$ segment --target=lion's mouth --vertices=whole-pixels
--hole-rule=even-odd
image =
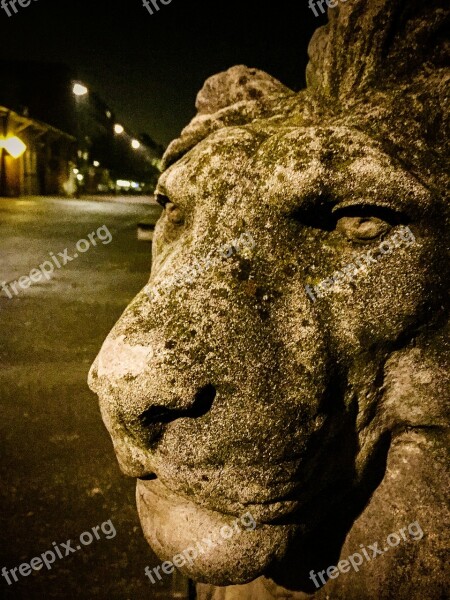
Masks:
[[[187,501],[197,505],[200,509],[204,509],[222,514],[238,517],[246,512],[250,512],[259,523],[272,524],[285,524],[297,522],[300,513],[304,507],[303,503],[294,492],[276,494],[272,494],[270,499],[260,500],[255,499],[243,501],[227,500],[222,497],[218,498],[196,494],[195,498],[177,490],[170,483],[166,484],[153,472],[138,478],[137,486],[138,492],[145,504],[150,508],[149,503],[145,500],[151,497],[153,502],[156,497],[163,503],[167,501],[174,503],[178,497],[180,504]]]

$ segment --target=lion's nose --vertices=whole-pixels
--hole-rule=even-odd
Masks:
[[[192,396],[189,402],[182,401],[174,394],[173,398],[165,403],[153,398],[148,400],[148,407],[141,412],[142,402],[136,397],[136,406],[140,408],[136,416],[129,405],[122,406],[120,398],[113,399],[107,403],[106,411],[111,411],[129,435],[129,441],[141,448],[147,453],[155,451],[169,425],[178,419],[197,419],[205,415],[211,410],[216,394],[216,388],[210,383],[199,388]]]
[[[151,456],[158,446],[170,424],[179,419],[197,419],[207,414],[211,409],[217,394],[216,388],[212,383],[197,381],[193,377],[189,382],[181,381],[182,376],[173,371],[166,373],[166,377],[159,376],[151,381],[148,369],[142,369],[143,363],[131,378],[124,368],[125,356],[123,362],[117,354],[111,363],[102,358],[102,351],[90,370],[89,385],[99,396],[103,420],[112,438],[120,466],[125,473],[134,477],[142,477],[153,471]],[[174,385],[169,385],[168,378]],[[118,364],[118,370],[113,367]],[[179,380],[176,386],[177,374]]]

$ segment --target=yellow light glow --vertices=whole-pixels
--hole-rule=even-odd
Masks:
[[[27,147],[21,139],[16,136],[13,136],[6,139],[0,140],[0,148],[5,148],[10,155],[14,158],[19,158],[27,149]]]
[[[139,149],[141,145],[139,141],[135,139],[133,141],[132,139],[132,144],[131,144],[133,149]]]
[[[77,96],[83,96],[87,94],[89,92],[88,91],[87,87],[79,83],[75,83],[73,87],[73,93]]]
[[[123,125],[117,124],[114,126],[114,130],[116,134],[122,134],[124,131]]]

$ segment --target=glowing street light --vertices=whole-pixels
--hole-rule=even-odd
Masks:
[[[98,167],[100,166],[100,162],[95,160],[94,162],[93,160],[93,165],[94,167]]]
[[[137,150],[138,149],[139,149],[141,145],[139,141],[135,139],[133,139],[131,144],[133,149]]]
[[[0,140],[0,148],[5,148],[10,155],[14,158],[18,158],[27,150],[27,146],[25,144],[21,139],[16,136],[13,136],[8,138]]]
[[[73,86],[73,94],[79,97],[84,96],[87,94],[88,94],[88,88],[85,86],[79,83],[75,83]]]
[[[118,134],[122,134],[124,132],[124,128],[123,126],[119,124],[115,124],[114,129],[115,133]]]

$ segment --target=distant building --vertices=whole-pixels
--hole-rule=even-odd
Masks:
[[[16,61],[0,60],[0,105],[6,106],[18,113],[40,120],[72,135],[76,135],[76,121],[74,111],[74,100],[72,92],[72,83],[76,76],[70,68],[62,64],[44,63],[29,61]]]
[[[77,142],[76,138],[46,123],[20,115],[6,107],[0,106],[0,139],[12,141],[16,138],[26,146],[26,150],[16,158],[4,147],[0,151],[0,196],[47,195],[73,195],[76,190],[75,169],[77,157]]]
[[[22,157],[14,159],[3,148],[1,163],[0,195],[57,194],[95,193],[121,191],[151,191],[158,177],[160,161],[164,149],[145,134],[135,135],[123,130],[119,135],[115,129],[117,123],[114,112],[97,94],[81,84],[73,71],[65,65],[41,63],[30,61],[0,61],[0,102],[3,127],[0,131],[0,140],[6,136],[18,135],[28,148]]]

